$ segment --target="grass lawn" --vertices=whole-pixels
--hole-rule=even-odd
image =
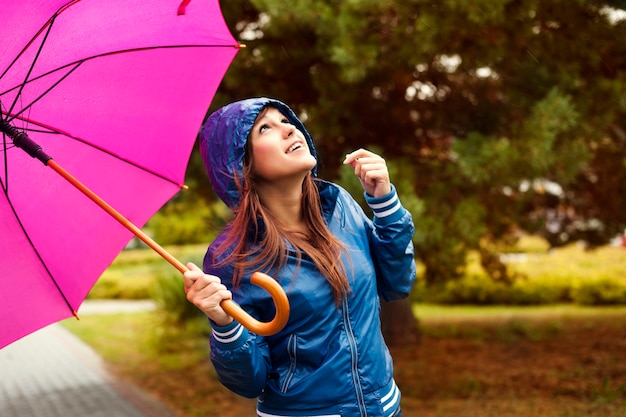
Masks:
[[[626,417],[626,306],[588,307],[569,304],[526,307],[492,306],[445,306],[416,304],[414,311],[420,322],[421,338],[417,345],[393,350],[397,381],[403,392],[402,403],[405,417],[590,417]],[[117,375],[153,393],[185,417],[207,416],[240,417],[254,415],[254,401],[239,398],[220,385],[208,360],[208,327],[205,319],[193,320],[186,326],[167,324],[173,315],[170,307],[169,316],[160,311],[145,313],[107,315],[81,315],[81,321],[69,319],[62,323],[97,350]],[[556,284],[598,279],[626,279],[626,250],[609,246],[590,253],[575,245],[547,253],[540,247],[535,251],[527,250],[529,259],[509,265],[532,280]],[[150,296],[159,276],[172,275],[174,283],[179,273],[151,250],[126,250],[116,259],[90,293],[90,298],[145,298]],[[166,248],[182,262],[201,262],[205,245]]]
[[[458,416],[483,417],[584,417],[624,417],[626,413],[626,307],[595,308],[570,306],[538,307],[449,307],[417,305],[415,311],[420,320],[422,336],[417,346],[393,350],[397,380],[403,392],[402,402],[405,416],[447,417]],[[67,320],[62,323],[102,354],[115,373],[153,393],[185,417],[214,415],[237,417],[253,415],[254,402],[237,397],[219,385],[208,359],[205,322],[192,323],[188,329],[164,327],[158,312],[104,316],[100,315],[83,316],[81,321]]]

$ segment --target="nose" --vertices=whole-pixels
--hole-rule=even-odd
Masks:
[[[294,134],[295,130],[296,129],[294,125],[290,124],[284,124],[284,130],[283,128],[284,136],[285,138],[289,138],[290,136]]]

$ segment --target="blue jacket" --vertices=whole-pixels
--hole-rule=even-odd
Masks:
[[[329,417],[364,416],[373,417],[394,415],[400,405],[400,393],[393,379],[392,359],[382,337],[379,314],[381,298],[389,301],[404,298],[409,294],[415,279],[414,253],[411,239],[415,230],[410,213],[401,206],[394,187],[389,195],[379,198],[365,197],[375,216],[371,220],[349,194],[336,184],[317,180],[325,221],[331,232],[341,240],[348,249],[348,256],[343,257],[351,289],[350,294],[338,308],[335,304],[330,285],[312,262],[304,257],[299,264],[296,255],[289,253],[285,266],[274,276],[286,292],[291,306],[290,318],[285,328],[276,335],[264,337],[253,334],[236,322],[224,327],[214,326],[211,336],[211,359],[221,382],[232,391],[250,398],[258,397],[257,412],[259,416],[320,416]],[[227,106],[209,118],[201,133],[201,148],[214,190],[232,209],[237,206],[239,196],[228,173],[241,168],[245,141],[258,112],[268,104],[277,108],[304,132],[313,153],[314,149],[308,132],[289,108],[278,101],[267,99],[250,99]],[[268,293],[250,283],[250,275],[245,275],[240,286],[232,288],[233,266],[216,268],[215,249],[225,237],[223,232],[209,247],[204,262],[204,272],[218,276],[233,291],[233,300],[254,317],[263,321],[270,321],[275,313],[273,302]]]

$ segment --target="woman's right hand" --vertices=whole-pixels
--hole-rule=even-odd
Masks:
[[[192,263],[187,263],[189,270],[184,273],[184,287],[186,294],[187,300],[196,306],[203,312],[218,326],[225,326],[231,323],[234,319],[224,311],[220,304],[224,300],[228,300],[232,299],[232,294],[221,282],[220,278],[216,276],[205,274],[199,267]]]

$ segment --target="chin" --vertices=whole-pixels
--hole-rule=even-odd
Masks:
[[[316,166],[318,162],[316,158],[312,155],[310,155],[310,168],[311,170]]]

